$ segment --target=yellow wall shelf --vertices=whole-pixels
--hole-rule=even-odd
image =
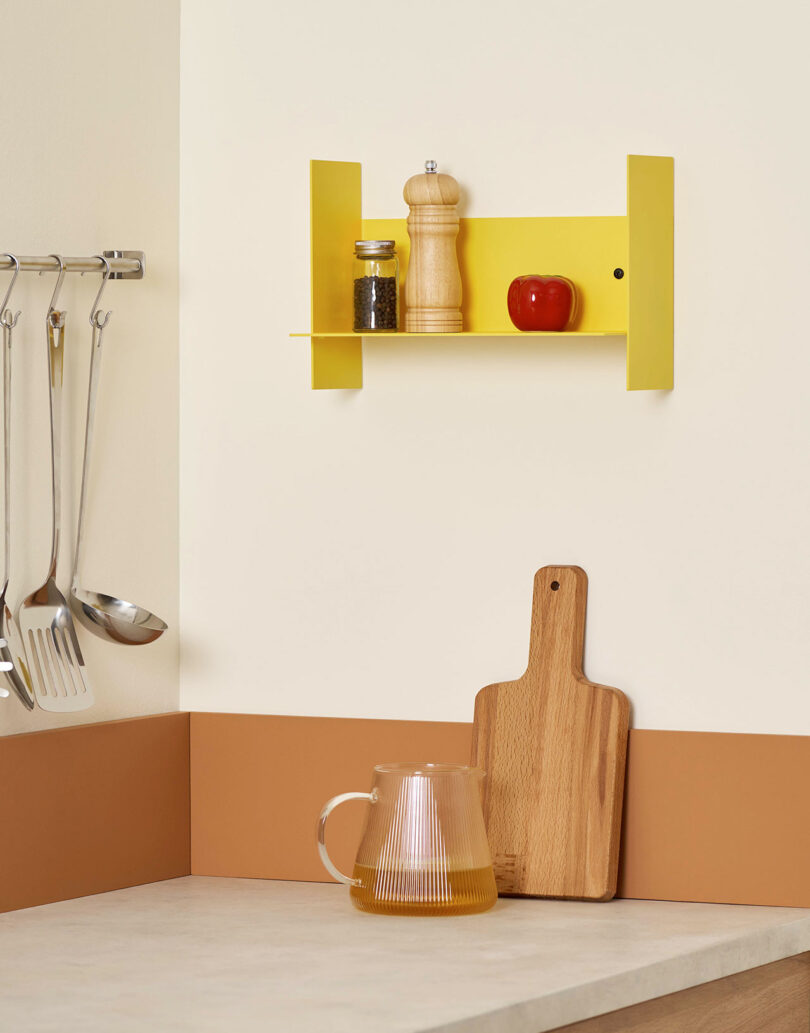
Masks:
[[[476,337],[576,337],[627,336],[627,390],[672,389],[673,378],[673,158],[630,155],[627,159],[627,215],[601,217],[461,218],[458,246],[463,288],[462,310],[465,330],[460,334],[373,333],[373,338]],[[405,219],[363,220],[361,212],[361,167],[359,163],[311,161],[311,241],[312,331],[291,336],[311,337],[313,389],[362,388],[362,334],[352,332],[351,248],[355,239],[395,239],[403,282],[407,269],[409,245]],[[574,330],[561,334],[517,332],[511,324],[506,303],[507,288],[514,277],[528,273],[561,273],[576,282],[580,295],[580,313]]]

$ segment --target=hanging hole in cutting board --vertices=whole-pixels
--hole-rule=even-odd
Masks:
[[[551,582],[550,587],[552,591],[557,591],[560,587],[560,583],[556,580]]]

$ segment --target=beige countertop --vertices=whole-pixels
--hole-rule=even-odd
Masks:
[[[537,1033],[786,957],[810,949],[810,910],[624,900],[603,904],[503,899],[487,914],[454,918],[392,918],[361,914],[351,907],[346,888],[334,885],[190,877],[0,915],[0,1011],[3,1031],[107,1033],[421,1033]]]

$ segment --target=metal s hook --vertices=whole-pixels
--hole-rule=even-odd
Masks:
[[[59,264],[59,272],[57,281],[49,305],[46,321],[50,322],[51,317],[55,310],[55,306],[58,295],[61,289],[66,271],[62,256],[52,253],[49,257],[55,258]],[[61,313],[61,319],[59,325],[63,325],[64,313]]]
[[[107,311],[102,321],[99,305],[102,295],[111,276],[111,268],[110,263],[106,256],[102,255],[93,256],[103,262],[105,267],[102,282],[92,306],[89,319],[91,326],[97,329],[102,330],[107,324],[112,313],[112,310]]]
[[[20,309],[13,316],[11,311],[6,309],[8,303],[20,271],[20,262],[18,257],[9,253],[5,253],[5,257],[9,258],[15,265],[15,270],[10,284],[7,290],[0,309],[0,324],[8,330],[13,329],[17,322],[21,313]]]

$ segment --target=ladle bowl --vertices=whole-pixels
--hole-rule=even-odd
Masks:
[[[73,587],[70,594],[71,606],[76,617],[85,628],[100,638],[122,644],[133,645],[148,644],[158,639],[167,628],[167,624],[149,610],[113,596]]]

